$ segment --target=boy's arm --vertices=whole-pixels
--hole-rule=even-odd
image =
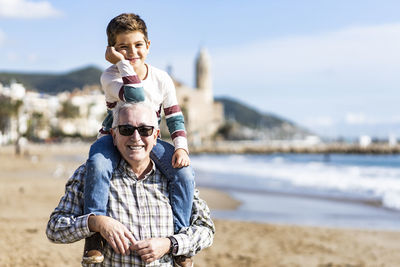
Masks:
[[[109,62],[114,64],[114,66],[108,69],[102,74],[101,78],[101,82],[104,93],[105,92],[107,104],[112,103],[117,101],[134,102],[143,102],[145,97],[143,87],[141,81],[131,65],[128,60],[124,59],[123,55],[118,52],[112,47],[107,47],[106,54],[106,58]]]
[[[179,255],[192,256],[199,252],[199,251],[212,245],[215,231],[215,227],[213,222],[210,216],[210,211],[205,201],[199,198],[199,192],[196,188],[194,195],[192,211],[191,220],[191,226],[184,228],[182,228],[178,234],[172,236],[177,240],[178,244],[178,249],[174,255]]]
[[[85,167],[83,165],[77,169],[66,185],[65,195],[61,199],[58,205],[51,215],[47,226],[46,233],[49,240],[56,243],[70,243],[78,241],[91,235],[91,233],[88,227],[88,218],[90,214],[83,215],[83,186],[82,182],[85,174]]]
[[[189,153],[186,132],[184,122],[184,117],[176,97],[176,92],[175,87],[171,78],[167,74],[163,86],[164,92],[164,96],[163,105],[166,121],[170,135],[176,150],[180,149],[180,148],[185,150],[188,155]]]
[[[114,65],[109,68],[102,74],[101,79],[102,88],[105,94],[107,109],[108,107],[108,114],[102,124],[102,129],[99,131],[102,133],[109,133],[112,123],[112,114],[111,110],[119,101],[130,102],[140,102],[144,101],[145,97],[144,90],[141,81],[135,72],[133,68],[127,60],[121,60]]]

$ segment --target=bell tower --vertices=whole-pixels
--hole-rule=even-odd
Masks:
[[[212,83],[211,74],[211,68],[210,57],[206,49],[205,48],[201,48],[201,49],[196,60],[196,87],[198,90],[203,92],[205,99],[208,103],[212,103],[213,101]]]

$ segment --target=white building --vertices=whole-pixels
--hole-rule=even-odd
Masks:
[[[100,128],[106,112],[105,102],[105,98],[98,88],[86,88],[82,91],[68,92],[63,92],[57,95],[53,95],[43,94],[31,91],[26,91],[22,84],[16,83],[12,83],[8,88],[0,83],[0,94],[9,98],[13,101],[22,101],[22,105],[17,116],[9,118],[9,127],[4,132],[0,132],[0,144],[4,144],[16,141],[20,135],[26,134],[31,130],[33,135],[37,138],[44,139],[51,137],[52,130],[57,129],[62,133],[68,135],[80,135],[86,137],[95,136]],[[74,118],[62,118],[59,114],[65,101],[68,101],[79,110],[78,116]]]

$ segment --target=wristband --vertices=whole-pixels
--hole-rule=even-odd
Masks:
[[[172,236],[168,236],[170,237],[166,237],[171,241],[170,251],[168,252],[171,254],[176,254],[178,251],[178,243],[176,239]]]

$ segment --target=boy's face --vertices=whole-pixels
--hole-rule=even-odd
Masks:
[[[125,59],[130,61],[130,63],[136,71],[139,67],[140,68],[144,67],[145,60],[147,56],[149,51],[150,41],[146,42],[143,33],[137,31],[126,33],[121,33],[116,36],[116,42],[114,46],[116,50],[122,54],[125,58]]]

